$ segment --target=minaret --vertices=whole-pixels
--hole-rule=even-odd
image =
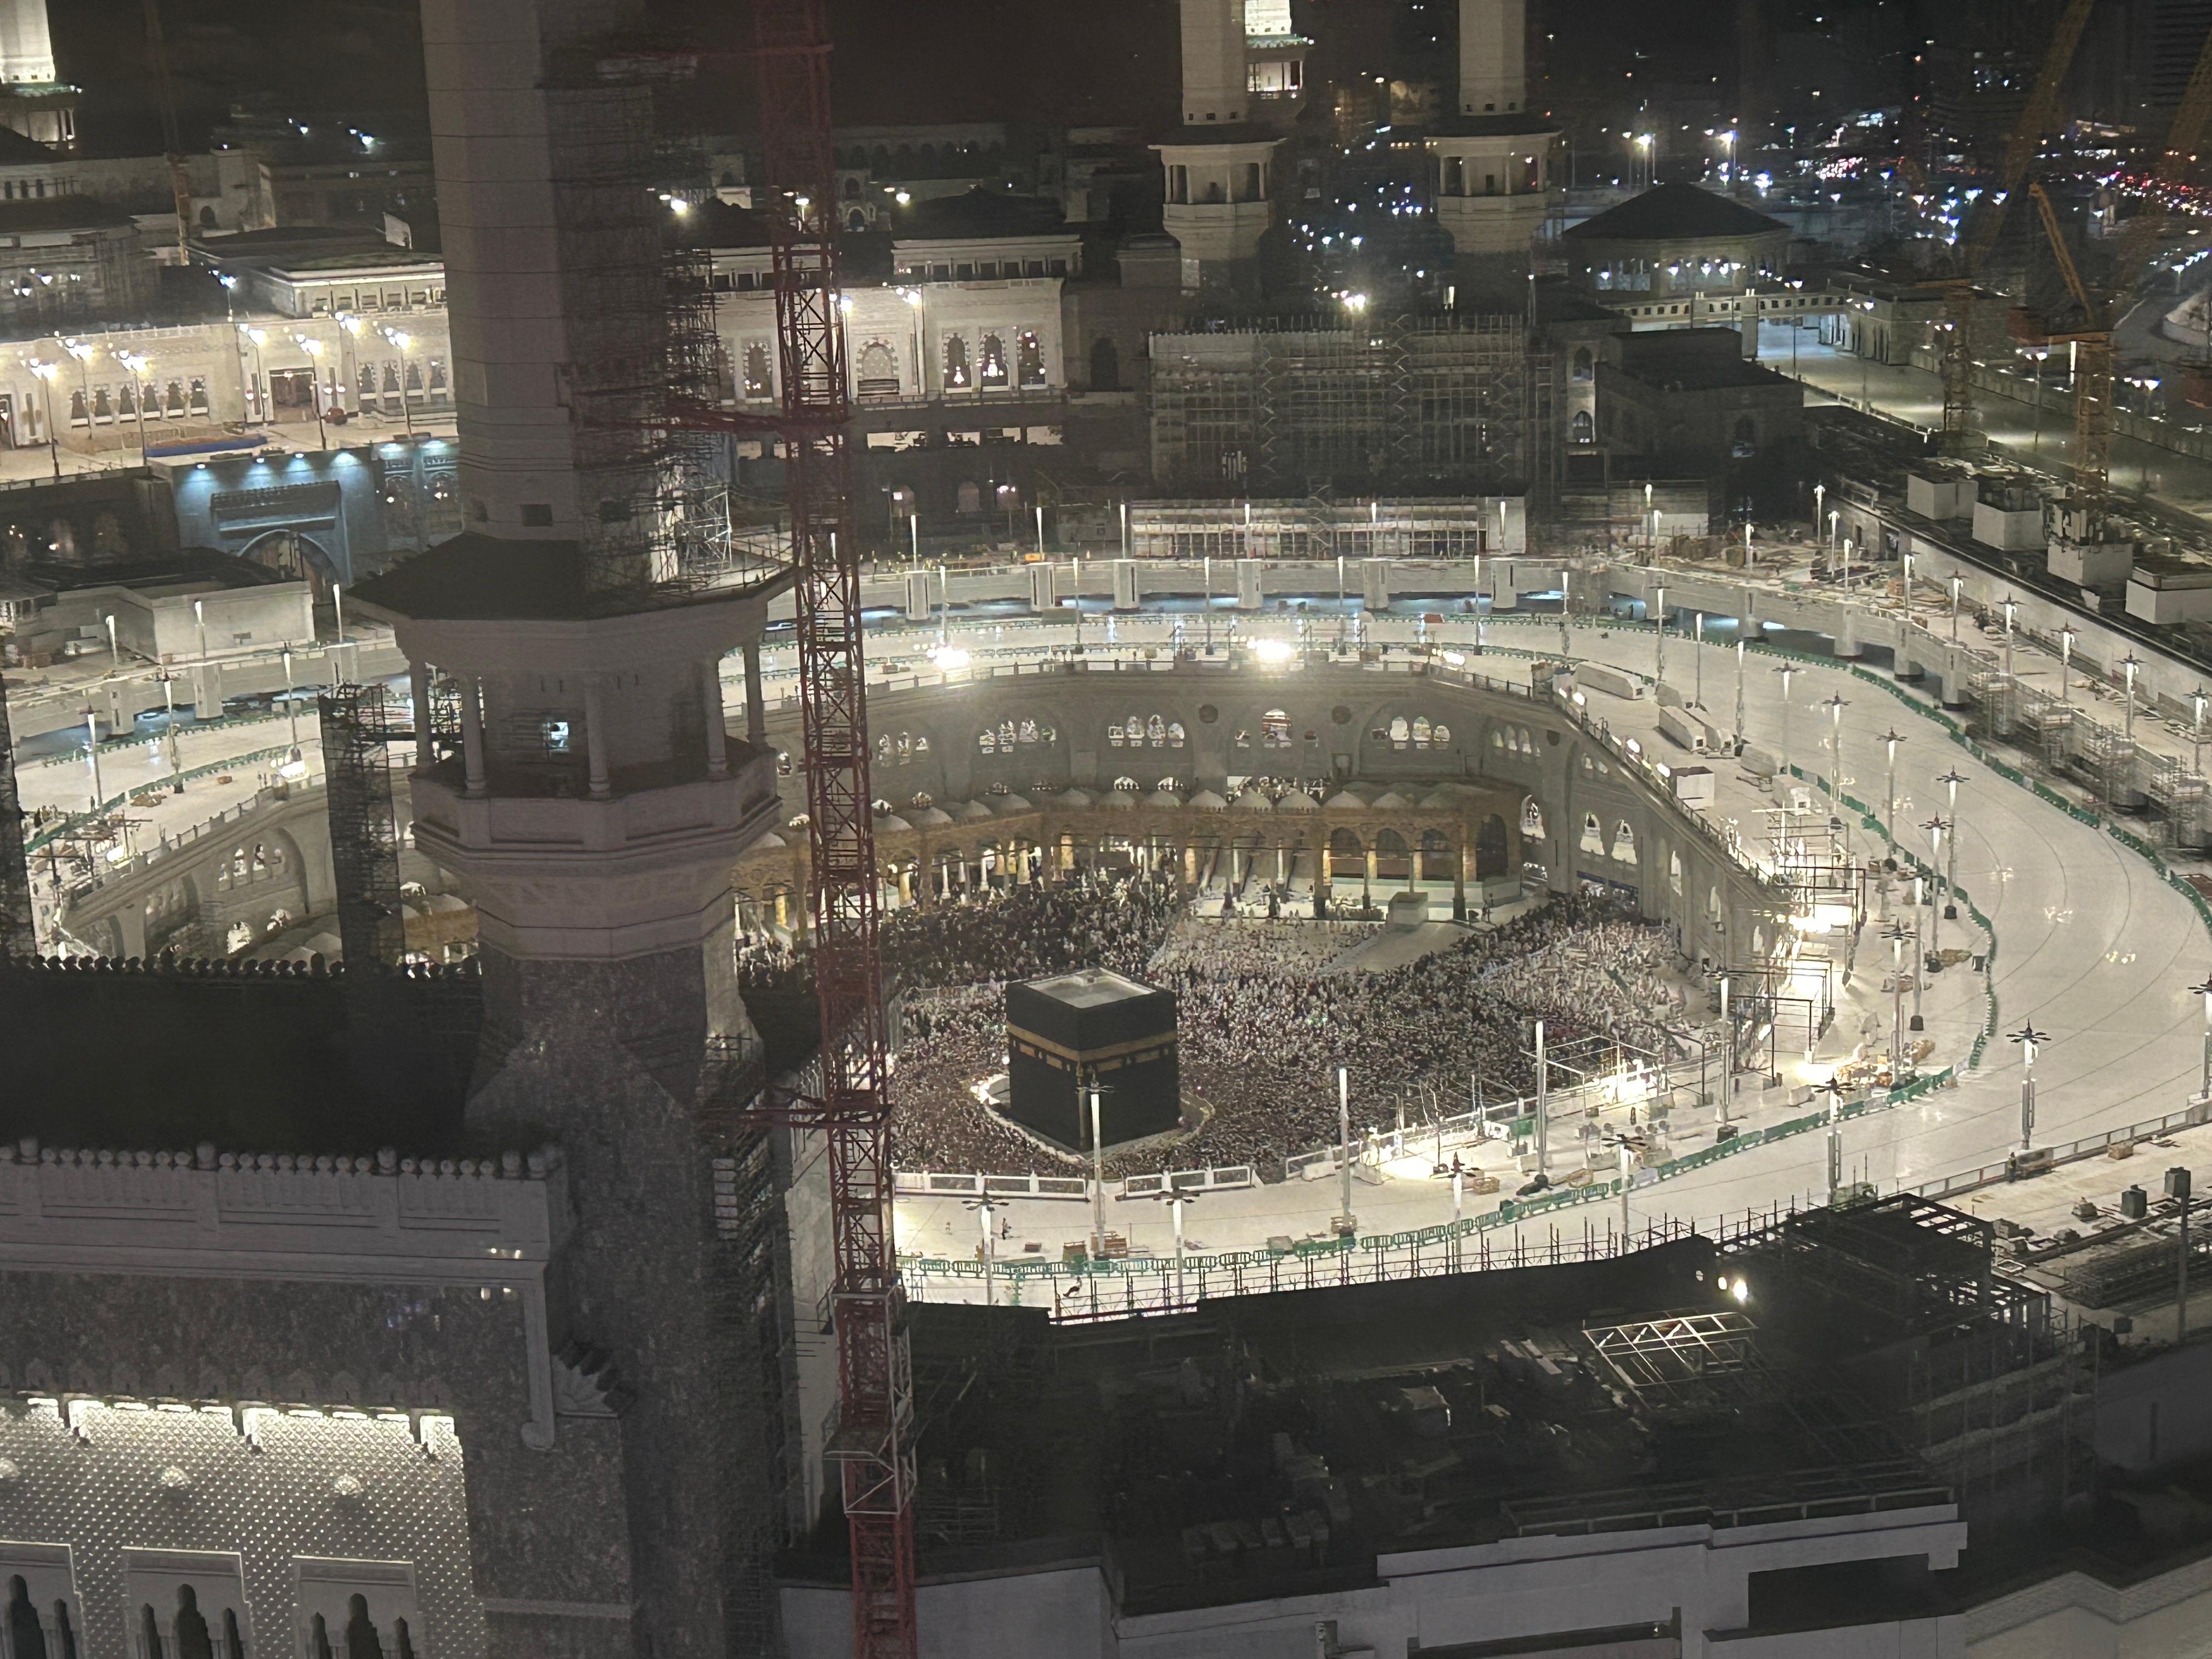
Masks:
[[[1559,131],[1526,109],[1526,0],[1460,0],[1459,115],[1440,125],[1426,142],[1436,165],[1436,210],[1439,225],[1455,243],[1459,306],[1503,304],[1521,310],[1532,242],[1555,204],[1552,155]]]
[[[661,234],[666,210],[649,189],[655,143],[649,89],[629,80],[600,76],[594,43],[641,23],[635,0],[422,0],[422,21],[434,157],[452,331],[459,485],[465,527],[495,538],[553,541],[607,538],[650,494],[650,474],[620,466],[621,434],[637,427],[659,332]]]
[[[603,580],[632,496],[622,459],[637,449],[628,398],[647,396],[662,332],[664,204],[648,190],[653,134],[648,93],[613,73],[639,9],[629,0],[423,0],[427,75],[447,271],[464,508],[463,533],[364,582],[348,600],[392,627],[409,667],[421,744],[411,778],[413,843],[469,896],[478,915],[483,1020],[467,1111],[472,1133],[557,1145],[562,1185],[542,1341],[588,1358],[592,1389],[555,1389],[552,1431],[478,1431],[468,1454],[473,1566],[496,1655],[652,1652],[659,1659],[717,1659],[747,1644],[782,1515],[771,1377],[776,1203],[758,1118],[763,1053],[736,985],[732,867],[738,852],[782,821],[775,764],[753,707],[743,741],[727,731],[720,665],[740,649],[756,671],[769,599],[789,577],[725,586],[691,571],[653,572],[658,582]]]
[[[1188,292],[1207,286],[1250,287],[1255,281],[1254,259],[1271,219],[1272,166],[1279,137],[1255,118],[1255,103],[1264,103],[1269,114],[1292,108],[1302,86],[1303,43],[1291,34],[1254,36],[1246,0],[1181,0],[1182,126],[1170,139],[1155,145],[1165,173],[1164,228],[1182,246],[1182,287]],[[1288,28],[1287,8],[1277,0],[1251,0],[1265,15],[1261,27]],[[1255,77],[1272,89],[1256,100],[1252,88]]]
[[[0,86],[32,86],[54,82],[58,78],[49,31],[46,0],[0,0]]]

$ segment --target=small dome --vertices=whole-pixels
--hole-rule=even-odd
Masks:
[[[1095,804],[1095,799],[1082,788],[1071,787],[1061,793],[1058,799],[1062,805],[1075,807],[1085,807]]]
[[[1164,787],[1150,793],[1146,798],[1145,805],[1156,809],[1181,808],[1184,804],[1181,798],[1173,791]]]
[[[1248,788],[1238,794],[1232,804],[1232,810],[1253,812],[1272,812],[1274,809],[1273,805],[1261,790]]]
[[[1439,788],[1420,799],[1419,805],[1423,810],[1450,810],[1459,804],[1454,798]]]
[[[1394,790],[1386,793],[1371,803],[1373,809],[1379,811],[1395,811],[1410,810],[1414,804],[1405,796]]]
[[[1367,809],[1368,802],[1348,790],[1341,790],[1324,803],[1325,809],[1334,811],[1364,811]]]
[[[994,798],[992,810],[999,816],[1010,816],[1030,812],[1035,810],[1031,803],[1025,798],[1015,793],[1010,793],[1005,796]]]
[[[1133,811],[1138,804],[1135,792],[1115,789],[1106,795],[1101,804],[1107,810],[1122,810]]]
[[[924,827],[934,827],[951,824],[954,820],[941,809],[933,805],[920,811],[914,815],[914,821],[917,825]]]
[[[747,850],[765,850],[786,848],[788,843],[776,832],[770,830],[764,833],[755,841]]]
[[[1201,790],[1191,797],[1188,804],[1192,809],[1204,811],[1224,811],[1228,804],[1220,795],[1210,790]]]
[[[874,823],[876,830],[888,831],[909,831],[915,827],[908,819],[896,813],[881,813],[875,816]]]
[[[1301,790],[1293,790],[1286,793],[1275,805],[1277,811],[1303,812],[1320,810],[1320,804],[1311,795]]]
[[[990,808],[980,801],[969,800],[959,804],[955,811],[955,817],[961,821],[965,822],[990,818],[993,815]]]

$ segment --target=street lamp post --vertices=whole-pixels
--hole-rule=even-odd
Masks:
[[[1891,1087],[1893,1091],[1905,1079],[1907,1061],[1905,1052],[1904,993],[1905,944],[1913,938],[1913,933],[1895,919],[1881,935],[1892,946],[1893,1025],[1891,1048]]]
[[[1735,726],[1737,753],[1741,754],[1745,742],[1746,696],[1745,679],[1746,642],[1739,636],[1735,647],[1736,669]]]
[[[1930,936],[1924,966],[1927,972],[1941,971],[1940,927],[1945,907],[1931,903]],[[1929,832],[1931,839],[1931,860],[1939,861],[1943,858],[1951,824],[1939,814],[1920,826]],[[1945,898],[1949,898],[1948,885],[1945,890]]]
[[[1819,1091],[1828,1097],[1826,1123],[1826,1170],[1830,1206],[1834,1206],[1841,1197],[1844,1171],[1842,1141],[1842,1106],[1846,1090],[1838,1075],[1832,1074],[1826,1082],[1818,1086]]]
[[[2049,1035],[2027,1024],[2009,1036],[2009,1040],[2020,1045],[2023,1054],[2023,1073],[2021,1100],[2021,1150],[2024,1152],[2031,1149],[2035,1118],[2035,1090],[2033,1067],[2039,1046],[2050,1041]]]
[[[1793,665],[1786,664],[1772,671],[1781,678],[1783,685],[1782,722],[1778,775],[1787,777],[1790,772],[1790,740],[1791,700],[1791,679],[1799,670]]]
[[[27,365],[30,372],[42,383],[52,474],[57,480],[62,477],[58,457],[58,430],[55,424],[52,398],[52,384],[58,373],[58,364],[39,360],[32,360]]]
[[[324,343],[302,333],[295,335],[295,342],[310,359],[311,390],[318,427],[319,448],[325,451],[328,447],[325,414],[320,361],[326,349]]]
[[[1655,625],[1655,683],[1660,685],[1664,684],[1664,647],[1666,620],[1666,587],[1662,584],[1656,586],[1651,614]]]
[[[118,350],[116,360],[132,375],[132,394],[133,409],[141,443],[142,465],[147,461],[149,449],[143,405],[148,387],[145,375],[150,366],[150,359],[142,354]]]
[[[2131,744],[2136,712],[2136,684],[2142,662],[2131,653],[2119,664],[2124,672],[2126,703],[2124,714],[2124,738]]]
[[[1895,782],[1895,764],[1898,745],[1906,738],[1893,728],[1881,735],[1887,748],[1886,775],[1886,804],[1883,821],[1885,833],[1893,844],[1895,841],[1894,819],[1896,800]]]
[[[1340,1212],[1338,1220],[1338,1230],[1342,1236],[1350,1237],[1355,1233],[1356,1226],[1352,1201],[1352,1175],[1350,1148],[1351,1145],[1348,1098],[1348,1067],[1340,1064],[1337,1068],[1340,1126],[1339,1158],[1340,1194]]]
[[[2014,627],[2018,602],[2008,594],[2000,603],[2003,612],[2004,635],[2002,672],[2008,682],[2012,678]]]
[[[1850,824],[1850,813],[1843,802],[1844,781],[1841,770],[1841,722],[1843,709],[1850,704],[1838,692],[1822,704],[1830,710],[1832,766],[1829,793],[1844,828],[1846,863],[1855,863],[1854,839]]]
[[[2200,1098],[2212,1097],[2212,975],[2209,975],[2205,981],[2188,988],[2202,999],[2205,1020],[2205,1030],[2203,1045],[2203,1064],[2199,1095]]]
[[[1693,651],[1693,687],[1695,705],[1701,709],[1705,707],[1702,696],[1703,636],[1705,629],[1705,617],[1702,610],[1693,613],[1694,647]]]
[[[1950,593],[1950,628],[1953,644],[1957,644],[1960,604],[1963,585],[1963,577],[1954,574],[1948,579]]]
[[[405,332],[387,327],[382,331],[385,337],[399,351],[399,389],[404,429],[410,439],[414,434],[408,391],[410,361],[407,355],[409,348],[413,342],[412,337]]]
[[[2073,645],[2079,631],[2069,622],[2060,629],[2062,669],[2060,688],[2062,705],[2070,705],[2070,661]]]
[[[1826,492],[1825,483],[1816,483],[1814,488],[1816,504],[1814,524],[1817,537],[1823,550],[1826,547],[1826,538],[1823,526],[1825,523],[1825,495]]]
[[[1954,769],[1936,779],[1947,786],[1946,834],[1948,840],[1943,915],[1946,920],[1957,919],[1955,873],[1958,844],[1957,788],[1967,778]]]

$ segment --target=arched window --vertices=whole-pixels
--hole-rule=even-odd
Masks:
[[[1585,346],[1577,349],[1572,355],[1571,374],[1571,380],[1577,382],[1589,382],[1594,377],[1594,356],[1590,349]]]
[[[1109,746],[1118,748],[1124,745],[1124,727],[1117,721],[1109,721],[1106,729],[1107,739]]]
[[[1489,734],[1490,744],[1493,750],[1504,750],[1505,745],[1505,733],[1502,728],[1492,728]]]
[[[943,340],[942,348],[945,385],[948,390],[966,390],[972,383],[969,349],[964,338],[957,335],[946,335]]]
[[[1571,427],[1572,441],[1579,446],[1594,443],[1595,433],[1592,414],[1587,410],[1576,410],[1571,417]]]
[[[978,733],[977,744],[980,752],[986,754],[993,754],[996,752],[997,744],[994,732],[988,728]]]
[[[1017,738],[1016,728],[1012,721],[1002,721],[999,728],[1000,746],[1002,751],[1010,752],[1015,748]]]
[[[1287,748],[1292,744],[1291,723],[1286,712],[1278,709],[1269,709],[1261,717],[1261,728],[1263,745],[1272,748]]]
[[[1430,746],[1431,732],[1431,724],[1425,717],[1416,717],[1412,723],[1412,739],[1414,748],[1425,750]]]
[[[1024,720],[1019,725],[1019,742],[1024,745],[1034,744],[1039,741],[1039,729],[1034,720]]]
[[[1679,896],[1683,890],[1683,866],[1679,852],[1669,852],[1668,873],[1670,889]]]
[[[1595,813],[1587,813],[1579,843],[1580,851],[1602,856],[1606,850],[1601,826]]]
[[[1632,864],[1637,860],[1637,851],[1632,827],[1626,821],[1620,821],[1616,827],[1611,856],[1617,861]]]
[[[744,350],[744,397],[749,400],[764,400],[774,397],[774,386],[768,349],[764,344],[756,342],[748,344]]]
[[[1044,353],[1040,337],[1033,331],[1024,330],[1017,337],[1017,374],[1018,384],[1024,387],[1043,387],[1048,380]]]
[[[977,368],[977,383],[981,387],[988,389],[1005,388],[1008,384],[1008,368],[1005,346],[1001,337],[994,332],[983,334],[979,349]]]
[[[895,398],[901,390],[896,352],[889,344],[879,341],[868,343],[860,353],[858,374],[858,393],[864,398]]]
[[[1740,459],[1751,457],[1756,451],[1756,425],[1753,417],[1747,414],[1738,417],[1735,424],[1732,448],[1734,456]]]
[[[1431,727],[1431,736],[1433,745],[1439,748],[1448,746],[1451,741],[1450,727],[1439,721]]]
[[[957,511],[963,514],[974,514],[981,512],[981,498],[979,486],[974,481],[964,481],[959,484],[957,493]]]
[[[1180,722],[1169,722],[1167,728],[1167,742],[1170,748],[1180,749],[1185,746],[1186,739],[1185,729]]]
[[[1388,729],[1389,740],[1395,749],[1404,750],[1408,746],[1411,736],[1410,724],[1404,716],[1398,716],[1390,720]]]
[[[1164,747],[1166,744],[1166,731],[1165,723],[1162,718],[1156,714],[1149,719],[1146,724],[1146,734],[1147,746],[1154,749]]]
[[[1544,817],[1540,805],[1534,796],[1524,797],[1521,811],[1521,829],[1524,837],[1541,838],[1546,835]]]

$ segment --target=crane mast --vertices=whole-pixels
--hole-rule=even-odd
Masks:
[[[811,1110],[789,1116],[823,1133],[830,1176],[835,1273],[832,1297],[840,1382],[839,1413],[825,1453],[839,1468],[852,1551],[855,1659],[910,1659],[915,1650],[910,1384],[892,1226],[887,1083],[858,553],[850,511],[849,404],[837,245],[837,182],[832,140],[825,0],[756,0],[755,46],[762,109],[766,213],[770,225],[793,556],[817,993],[821,1018],[821,1098]]]

